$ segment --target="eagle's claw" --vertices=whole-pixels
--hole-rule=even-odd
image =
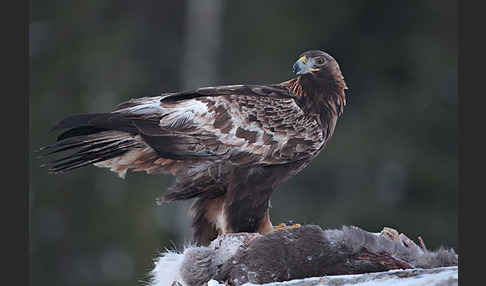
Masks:
[[[289,222],[281,223],[278,225],[273,227],[273,231],[288,229],[291,229],[296,228],[301,226],[301,224],[294,224],[293,221],[287,221]]]

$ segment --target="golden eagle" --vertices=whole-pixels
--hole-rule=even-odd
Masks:
[[[304,52],[293,66],[294,78],[278,84],[260,85],[232,85],[200,88],[194,90],[172,93],[164,93],[159,96],[133,99],[120,104],[111,112],[74,115],[66,118],[57,124],[52,130],[65,130],[58,136],[55,144],[42,148],[48,154],[63,152],[64,156],[46,163],[50,173],[62,173],[88,165],[108,168],[123,178],[128,170],[171,174],[177,177],[168,194],[160,198],[161,203],[196,198],[191,208],[194,242],[205,245],[222,233],[243,232],[258,232],[264,234],[274,230],[269,218],[269,199],[274,189],[283,182],[303,169],[318,155],[332,135],[338,118],[343,112],[346,85],[338,64],[333,57],[323,51],[313,50]]]

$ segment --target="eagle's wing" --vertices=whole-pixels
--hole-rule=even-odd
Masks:
[[[121,104],[111,113],[77,115],[69,117],[58,124],[54,129],[68,129],[59,136],[57,143],[49,147],[53,153],[79,148],[77,152],[55,161],[50,165],[52,172],[61,172],[92,164],[102,167],[107,167],[123,176],[130,169],[149,173],[160,172],[171,173],[177,176],[196,176],[202,172],[210,172],[213,168],[220,169],[222,164],[243,165],[260,164],[267,165],[282,164],[310,157],[323,146],[325,135],[319,125],[318,119],[304,114],[292,95],[286,88],[278,85],[265,86],[261,85],[236,85],[204,88],[186,92],[167,94],[161,96],[133,99]]]
[[[282,164],[309,156],[321,147],[323,142],[322,128],[319,128],[317,118],[306,116],[286,88],[275,86],[249,86],[240,85],[200,89],[186,93],[180,93],[154,98],[133,100],[120,105],[114,112],[130,116],[137,115],[144,117],[153,116],[160,119],[158,125],[135,124],[141,136],[161,157],[183,160],[189,158],[208,160],[228,160],[233,164]]]

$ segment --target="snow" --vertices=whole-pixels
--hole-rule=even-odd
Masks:
[[[208,286],[226,286],[223,284],[221,284],[215,280],[211,280],[209,281],[208,282]]]
[[[420,286],[458,285],[458,267],[455,266],[430,269],[391,270],[386,272],[371,273],[352,275],[341,275],[317,277],[293,280],[291,281],[260,284],[267,286],[324,286],[328,285],[343,286],[351,285],[360,286],[386,286],[390,285],[399,286]],[[214,280],[210,280],[207,286],[225,286],[221,284]],[[258,284],[247,283],[242,286],[254,286]]]

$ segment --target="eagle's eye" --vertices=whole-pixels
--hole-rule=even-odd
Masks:
[[[314,60],[315,64],[320,65],[322,65],[324,62],[325,61],[323,57],[316,57]]]

